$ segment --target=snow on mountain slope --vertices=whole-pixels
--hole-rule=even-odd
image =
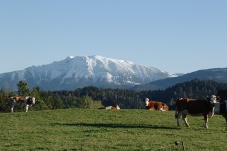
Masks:
[[[74,89],[91,85],[99,87],[113,87],[125,88],[137,85],[148,83],[157,80],[175,76],[165,72],[161,71],[155,68],[142,65],[139,65],[129,61],[120,60],[108,58],[96,55],[97,56],[79,56],[73,57],[71,56],[61,61],[56,61],[50,64],[38,66],[29,67],[23,70],[0,74],[1,87],[3,87],[4,82],[10,83],[10,85],[14,85],[12,89],[15,89],[18,82],[23,79],[28,83],[30,87],[38,86],[45,90],[65,90]]]

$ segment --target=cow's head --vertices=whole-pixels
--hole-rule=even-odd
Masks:
[[[216,100],[216,96],[215,95],[211,95],[210,100],[211,103],[216,103],[217,101]]]
[[[206,103],[207,101],[207,105],[209,112],[208,117],[210,118],[214,115],[215,109],[215,104],[217,103],[217,99],[215,95],[210,96],[212,97],[208,97]]]
[[[116,105],[116,109],[120,109],[119,105]]]
[[[214,113],[219,114],[220,112],[220,102],[221,98],[218,96],[212,95],[211,98],[210,102],[211,101],[214,105]]]
[[[15,101],[15,97],[10,97],[9,100],[13,102]]]
[[[208,100],[212,103],[216,103],[220,101],[222,99],[218,96],[212,95],[209,97],[207,97],[207,101]]]
[[[35,104],[36,99],[34,98],[36,97],[27,96],[26,98],[29,103],[31,104]]]
[[[145,98],[145,103],[147,107],[149,103],[149,98]]]
[[[167,105],[164,103],[162,105],[162,109],[166,111],[169,109]]]

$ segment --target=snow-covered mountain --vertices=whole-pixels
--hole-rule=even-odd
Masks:
[[[4,87],[4,85],[9,85],[12,90],[17,90],[17,84],[20,80],[24,80],[28,83],[30,88],[37,86],[44,90],[72,90],[77,88],[81,88],[87,86],[93,86],[105,88],[128,88],[136,85],[145,84],[157,80],[177,76],[167,72],[161,71],[155,68],[142,65],[139,65],[129,61],[119,60],[104,57],[96,55],[97,56],[84,56],[68,57],[61,61],[57,61],[50,64],[38,66],[32,66],[27,68],[23,70],[4,73],[0,74],[0,87]]]

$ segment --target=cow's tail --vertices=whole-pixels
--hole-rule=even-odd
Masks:
[[[178,115],[178,111],[176,106],[175,115],[175,119],[177,119]]]

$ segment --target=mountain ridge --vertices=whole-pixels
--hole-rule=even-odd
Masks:
[[[8,83],[11,87],[11,89],[16,90],[16,85],[20,80],[24,80],[28,83],[30,87],[34,87],[38,86],[45,90],[70,90],[87,86],[95,86],[105,88],[129,88],[135,85],[145,84],[153,81],[170,77],[174,77],[176,75],[165,72],[155,68],[137,64],[129,61],[115,59],[103,57],[99,55],[92,56],[70,56],[64,59],[65,60],[55,61],[49,64],[29,67],[23,70],[19,70],[0,74],[0,86],[3,87],[4,83]]]
[[[58,90],[73,90],[78,88],[82,88],[88,86],[95,86],[101,88],[115,88],[128,89],[138,91],[165,89],[174,85],[178,83],[182,83],[193,79],[208,80],[214,80],[212,81],[227,83],[227,68],[218,68],[206,69],[200,70],[185,74],[171,74],[165,71],[162,71],[156,68],[138,64],[136,64],[130,61],[120,60],[109,58],[103,57],[99,55],[95,55],[93,56],[69,56],[64,59],[59,61],[55,61],[49,64],[36,66],[31,66],[23,70],[19,70],[0,74],[0,87],[2,88],[7,85],[13,91],[17,91],[17,85],[20,80],[25,80],[28,84],[30,88],[39,86],[41,89],[53,91]]]
[[[221,83],[227,83],[227,68],[212,68],[210,69],[205,69],[196,71],[182,75],[177,77],[173,77],[162,79],[161,79],[148,83],[144,85],[137,85],[130,89],[138,91],[152,90],[161,89],[165,89],[174,85],[178,83],[181,83],[193,80],[194,79],[206,80],[210,80]]]

